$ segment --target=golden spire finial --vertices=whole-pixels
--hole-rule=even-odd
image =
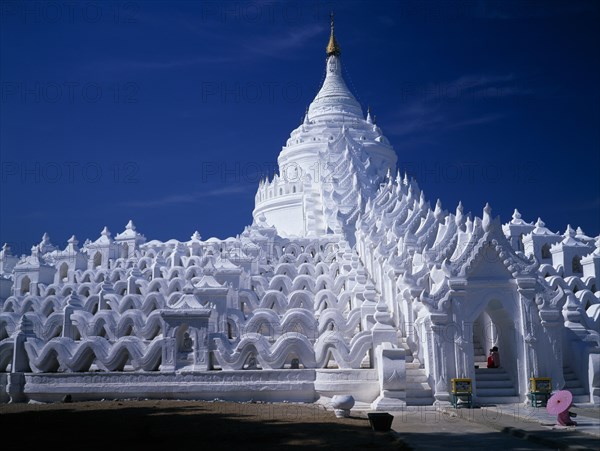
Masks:
[[[335,38],[334,33],[334,14],[332,11],[330,15],[331,25],[331,32],[329,42],[326,48],[327,57],[332,55],[339,56],[341,55],[341,49]]]

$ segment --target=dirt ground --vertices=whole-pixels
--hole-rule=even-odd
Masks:
[[[250,403],[155,400],[151,401],[110,401],[45,404],[0,404],[0,430],[3,437],[15,437],[21,450],[36,446],[40,449],[85,449],[144,450],[189,447],[200,449],[274,449],[291,448],[350,449],[408,449],[390,433],[372,432],[367,418],[354,417],[338,420],[331,411],[326,411],[319,405]]]

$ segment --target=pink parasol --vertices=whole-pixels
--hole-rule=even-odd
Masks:
[[[566,390],[562,390],[553,394],[548,400],[546,407],[548,413],[554,415],[558,415],[568,410],[572,403],[573,396],[570,391]]]

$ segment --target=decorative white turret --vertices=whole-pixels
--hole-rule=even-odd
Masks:
[[[15,294],[24,296],[30,294],[35,295],[39,294],[39,284],[50,284],[53,280],[55,270],[53,266],[47,264],[42,257],[40,250],[40,244],[32,247],[30,256],[23,257],[17,264],[14,269],[14,280]]]
[[[564,234],[564,239],[551,247],[550,251],[552,255],[552,264],[556,267],[562,267],[565,276],[578,275],[582,275],[583,271],[581,263],[581,258],[594,250],[594,245],[582,242],[575,237],[576,232],[569,224]]]
[[[119,249],[117,244],[111,239],[111,233],[106,226],[102,230],[100,238],[86,246],[86,251],[88,255],[88,268],[92,269],[97,267],[108,268],[109,260],[119,258]]]
[[[57,250],[46,255],[46,258],[51,261],[57,270],[54,282],[57,284],[68,282],[73,282],[73,275],[76,270],[82,270],[86,269],[87,263],[87,257],[80,251],[77,238],[73,235],[67,242],[67,245],[65,249],[61,251]]]
[[[11,274],[15,266],[19,260],[18,256],[13,256],[9,245],[5,243],[0,251],[0,304],[10,296],[13,283],[12,276]]]
[[[523,220],[519,211],[515,209],[510,222],[503,225],[502,227],[504,234],[516,251],[524,251],[523,237],[534,229],[534,225]]]
[[[131,220],[129,220],[124,231],[116,235],[115,242],[119,245],[121,258],[130,258],[134,256],[140,245],[146,241],[145,237],[137,231],[135,226]]]
[[[3,274],[10,274],[15,266],[20,259],[16,256],[12,255],[10,246],[6,242],[1,249],[0,254],[0,276]]]
[[[550,252],[551,246],[561,241],[562,237],[546,228],[544,223],[539,217],[535,225],[535,226],[530,233],[525,235],[522,239],[525,255],[529,257],[534,256],[541,263],[552,264],[552,256]]]
[[[581,263],[583,270],[583,275],[584,279],[588,279],[594,277],[596,281],[600,280],[600,235],[596,237],[595,246],[595,250],[589,255],[585,256],[581,259]]]
[[[51,252],[57,249],[50,241],[50,237],[49,237],[48,233],[44,233],[41,241],[38,245],[39,250],[41,255]]]

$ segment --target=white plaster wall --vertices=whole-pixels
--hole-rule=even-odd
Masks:
[[[303,210],[302,199],[303,194],[290,194],[276,197],[263,202],[257,206],[253,213],[255,220],[262,214],[264,214],[267,224],[275,226],[282,236],[289,236],[293,235],[300,236],[305,236],[305,218]]]

